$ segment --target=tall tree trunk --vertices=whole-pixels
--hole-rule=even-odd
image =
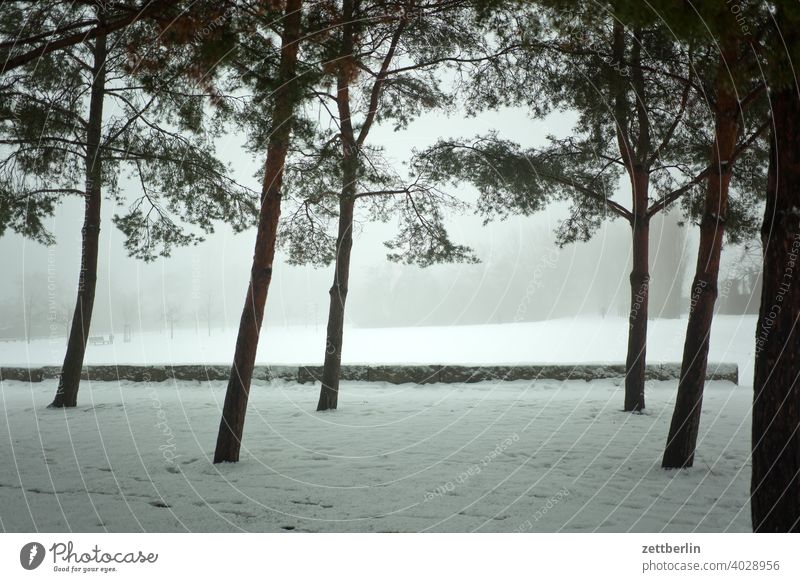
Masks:
[[[723,238],[728,209],[728,193],[731,176],[732,160],[737,138],[739,109],[738,101],[732,90],[727,66],[737,57],[736,44],[722,53],[717,73],[715,124],[715,137],[711,152],[711,165],[714,169],[709,176],[703,214],[701,219],[699,249],[695,275],[691,289],[689,315],[676,402],[662,463],[663,468],[692,467],[699,428],[713,314],[718,291],[718,279]]]
[[[342,148],[342,190],[340,196],[340,206],[334,279],[331,289],[322,380],[317,410],[337,409],[345,308],[349,281],[349,272],[352,244],[353,216],[358,174],[359,145],[352,123],[349,95],[349,85],[354,65],[354,17],[357,0],[344,0],[342,6],[342,42],[337,75],[337,104],[339,117]]]
[[[86,156],[86,184],[84,206],[84,223],[82,229],[81,262],[76,301],[66,352],[55,397],[50,406],[55,408],[76,407],[81,374],[91,322],[96,287],[102,193],[102,170],[100,146],[102,135],[103,110],[107,48],[105,35],[100,35],[95,39],[93,59],[93,80],[91,88]]]
[[[328,310],[328,325],[325,343],[325,362],[322,372],[322,382],[317,410],[335,409],[339,401],[339,376],[342,365],[342,341],[344,333],[344,309],[347,298],[347,288],[350,277],[350,256],[353,245],[353,212],[355,198],[350,193],[343,195],[339,203],[339,234],[336,240],[336,267],[330,292],[330,306]]]
[[[629,81],[625,75],[615,74],[612,89],[614,97],[614,113],[618,148],[631,182],[632,204],[630,223],[632,231],[632,268],[630,276],[631,297],[626,365],[624,411],[637,412],[645,409],[645,397],[644,393],[649,291],[649,226],[648,203],[649,185],[650,125],[645,104],[645,83],[641,68],[637,66],[641,61],[641,28],[633,30],[633,41],[630,48],[631,76]],[[613,62],[619,64],[627,61],[625,29],[617,19],[613,26],[612,48]],[[635,145],[630,132],[629,120],[635,113],[637,120],[638,129]],[[628,90],[633,90],[636,97],[634,104],[629,104]]]
[[[631,305],[629,315],[629,331],[626,364],[624,411],[637,412],[645,409],[645,396],[644,392],[648,317],[649,275],[649,219],[647,212],[649,173],[638,165],[633,171],[631,177],[633,193],[632,250],[632,270],[630,275],[631,293]]]
[[[764,256],[762,293],[756,336],[752,440],[751,510],[753,530],[757,532],[800,532],[800,378],[800,265],[798,258],[800,251],[800,96],[793,81],[789,87],[774,93],[772,98],[773,136],[770,156],[765,214],[761,232]],[[796,36],[789,26],[785,29],[787,46],[795,46]]]
[[[286,4],[279,70],[279,87],[276,92],[272,118],[272,129],[268,146],[261,200],[261,206],[250,280],[241,317],[230,378],[227,388],[214,456],[214,463],[238,461],[252,376],[267,296],[271,280],[280,211],[282,178],[289,145],[293,113],[299,98],[298,92],[293,81],[295,77],[299,40],[301,32],[302,0],[287,0]]]
[[[344,186],[340,201],[340,212],[339,217],[334,280],[329,292],[330,300],[326,339],[325,355],[320,394],[317,409],[319,411],[337,408],[343,337],[345,307],[348,290],[350,262],[352,245],[352,235],[356,178],[355,160],[345,162]]]

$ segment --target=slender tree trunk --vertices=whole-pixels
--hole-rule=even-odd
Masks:
[[[317,410],[337,409],[345,310],[348,289],[350,263],[352,244],[352,234],[355,197],[356,169],[354,161],[347,160],[345,164],[344,186],[341,198],[336,249],[336,257],[334,281],[330,291],[330,302],[327,329],[325,355],[320,394]]]
[[[342,43],[338,62],[336,99],[339,117],[342,152],[341,164],[343,181],[341,190],[334,280],[331,289],[323,374],[317,410],[337,409],[342,349],[345,308],[348,290],[351,253],[354,205],[356,198],[360,149],[368,135],[378,109],[382,86],[405,25],[405,19],[401,19],[394,33],[380,70],[375,78],[369,100],[369,110],[356,136],[352,122],[349,94],[349,85],[357,66],[354,48],[354,24],[360,20],[357,0],[342,0]]]
[[[711,164],[714,169],[709,176],[703,214],[700,226],[700,239],[696,271],[691,290],[689,315],[676,402],[662,463],[663,468],[692,467],[699,428],[713,314],[718,291],[718,279],[723,238],[728,209],[728,193],[732,167],[731,160],[736,146],[739,110],[737,97],[731,91],[727,65],[735,60],[736,52],[735,47],[721,55],[718,71],[715,119],[715,138],[711,152]]]
[[[96,288],[102,192],[102,170],[100,150],[102,135],[103,105],[105,89],[105,78],[107,47],[105,35],[99,35],[95,40],[93,70],[93,80],[91,88],[89,118],[87,133],[85,206],[82,232],[81,263],[76,302],[65,356],[55,397],[50,406],[55,408],[76,407],[81,373],[89,334]]]
[[[294,83],[301,26],[301,16],[302,0],[287,0],[285,12],[279,75],[281,82],[275,96],[275,103],[272,115],[272,131],[268,146],[261,200],[261,206],[250,280],[241,317],[230,378],[228,383],[214,456],[214,463],[238,462],[248,399],[262,321],[271,277],[280,212],[281,192],[284,165],[288,150],[294,109],[299,97]]]
[[[640,68],[636,66],[641,62],[641,30],[636,28],[633,32],[634,40],[630,48],[631,74],[630,80],[624,75],[616,73],[613,84],[615,124],[619,151],[631,181],[632,197],[631,225],[632,233],[632,268],[630,276],[631,297],[626,365],[624,411],[637,412],[646,408],[644,391],[649,291],[649,217],[648,212],[649,170],[647,158],[650,154],[650,131],[645,102],[644,79]],[[618,21],[614,21],[612,44],[613,62],[617,64],[626,62],[626,40],[624,26]],[[637,118],[638,132],[635,145],[632,141],[628,120],[635,114]],[[637,97],[633,106],[629,102],[627,93],[631,89],[635,91]]]
[[[359,146],[352,123],[349,94],[349,85],[353,68],[354,50],[353,44],[355,4],[358,0],[344,0],[342,6],[343,23],[342,28],[342,42],[337,75],[337,105],[339,117],[342,148],[342,190],[340,196],[340,206],[334,279],[331,289],[322,380],[317,410],[337,409],[345,308],[349,279],[349,272],[352,244],[353,216],[357,181]]]
[[[645,409],[645,397],[644,393],[648,314],[649,278],[649,218],[647,214],[649,175],[647,171],[640,167],[635,167],[632,173],[633,200],[632,245],[632,270],[630,275],[631,293],[631,305],[629,315],[629,331],[626,364],[625,392],[624,411],[637,412]]]
[[[764,253],[762,294],[756,336],[752,440],[751,510],[754,532],[800,532],[800,261],[800,149],[800,97],[793,82],[788,88],[773,93],[773,135],[769,165],[766,208],[761,234]],[[796,37],[788,26],[786,42],[788,46],[795,46]]]

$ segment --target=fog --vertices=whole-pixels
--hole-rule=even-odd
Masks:
[[[488,223],[472,212],[447,218],[452,240],[474,247],[480,264],[437,265],[426,269],[389,263],[382,242],[392,236],[393,224],[359,223],[354,242],[347,316],[348,325],[362,327],[450,325],[539,320],[558,317],[626,315],[630,291],[627,283],[630,266],[629,227],[622,221],[608,221],[591,241],[557,248],[553,231],[567,214],[566,204],[553,204],[537,215]],[[110,220],[118,209],[111,201],[104,201],[97,294],[93,318],[93,334],[121,333],[127,325],[132,331],[189,327],[204,335],[237,326],[246,290],[256,230],[235,234],[223,223],[199,245],[175,250],[171,257],[147,263],[126,256],[122,235]],[[4,339],[66,334],[72,311],[80,261],[80,244],[83,204],[77,197],[63,201],[49,225],[58,242],[49,248],[9,233],[0,240],[0,300],[2,304],[0,335]],[[427,114],[399,133],[378,125],[371,136],[401,171],[413,148],[424,148],[440,137],[471,136],[495,129],[501,137],[516,140],[525,146],[543,145],[547,135],[569,135],[575,117],[570,112],[558,112],[543,120],[530,120],[522,109],[483,113],[476,118]],[[689,276],[695,263],[697,234],[694,226],[679,227],[680,214],[676,211],[653,220],[651,231],[651,317],[675,317],[688,307]],[[325,327],[333,268],[288,266],[279,251],[268,301],[265,325]],[[253,159],[241,149],[242,136],[228,135],[218,143],[220,155],[232,164],[236,180],[258,191],[261,157]],[[741,248],[725,248],[722,282],[734,271],[726,265],[740,264]],[[467,202],[475,202],[476,191],[466,185],[448,190]],[[629,205],[624,182],[616,198]]]

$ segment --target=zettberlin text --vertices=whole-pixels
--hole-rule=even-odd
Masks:
[[[642,545],[642,554],[652,553],[661,554],[667,553],[690,554],[701,553],[701,549],[699,545],[696,545],[687,543],[680,545],[674,545],[667,543],[654,545]]]

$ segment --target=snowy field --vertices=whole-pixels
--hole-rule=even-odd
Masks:
[[[625,363],[628,321],[622,317],[565,319],[505,324],[446,327],[417,327],[384,329],[352,328],[345,331],[343,360],[344,364],[465,364]],[[89,346],[85,364],[229,364],[232,360],[237,330],[216,331],[209,337],[201,326],[200,331],[176,329],[174,340],[168,334],[158,332],[134,333],[132,343],[123,343],[121,335],[117,334],[114,344]],[[300,327],[286,328],[266,326],[262,334],[257,363],[278,365],[322,364],[325,341],[323,325],[317,329]],[[752,359],[755,334],[755,316],[719,316],[715,318],[712,333],[710,361],[739,363],[740,382],[750,384],[753,372]],[[66,338],[38,339],[28,344],[22,341],[0,343],[0,365],[17,366],[62,365]],[[647,358],[649,363],[680,362],[687,321],[683,319],[653,320],[649,323]]]
[[[8,381],[3,387],[2,433],[11,437],[0,449],[0,515],[4,531],[504,531],[747,531],[750,526],[748,501],[749,389],[719,381],[707,387],[696,468],[668,473],[659,468],[676,382],[650,382],[647,415],[620,413],[622,391],[618,381],[521,383],[459,385],[396,386],[344,383],[338,412],[315,414],[316,389],[281,383],[256,386],[252,394],[241,463],[214,466],[211,461],[225,383],[166,382],[150,386],[109,383],[84,384],[79,408],[70,411],[45,409],[55,387],[54,380],[32,385]]]
[[[314,413],[319,387],[282,382],[253,384],[241,463],[214,466],[211,461],[225,388],[225,382],[82,383],[77,410],[48,410],[56,381],[29,384],[11,381],[0,383],[0,467],[0,527],[5,531],[573,531],[749,531],[749,440],[754,317],[717,317],[710,360],[739,363],[741,387],[722,381],[707,384],[697,458],[693,470],[665,472],[659,466],[678,383],[648,381],[646,414],[623,414],[621,380],[508,382],[471,384],[396,385],[344,382],[337,412]],[[451,328],[353,329],[346,336],[345,362],[476,363],[623,362],[626,321],[612,318]],[[90,347],[86,363],[224,363],[232,348],[232,334],[207,337],[186,332],[171,342],[160,334],[135,335],[133,343]],[[311,331],[268,330],[258,360],[263,363],[314,363],[321,339]],[[652,321],[648,353],[650,362],[680,360],[686,320]],[[58,364],[62,353],[43,342],[0,344],[3,365]]]

